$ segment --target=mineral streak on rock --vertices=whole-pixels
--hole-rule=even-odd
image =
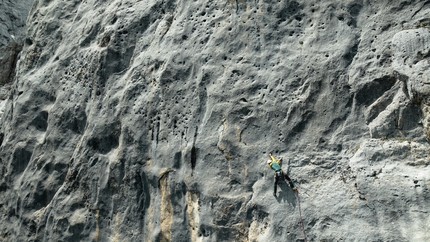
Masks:
[[[2,89],[0,143],[0,241],[304,241],[303,233],[308,241],[430,241],[429,201],[430,79],[430,1],[309,0],[243,1],[77,0],[35,0],[27,16],[25,11],[15,15],[27,20],[22,40],[22,49],[0,74],[7,73],[7,88]],[[280,182],[277,197],[273,196],[273,172],[266,164],[269,152],[284,159],[283,169],[299,186],[300,208],[294,193],[285,182]],[[11,40],[3,37],[4,30],[0,29],[2,45],[7,47]],[[8,27],[14,20],[3,19],[4,11],[0,15]],[[17,3],[3,1],[8,6],[22,7]],[[303,220],[304,232],[300,227],[300,212]]]

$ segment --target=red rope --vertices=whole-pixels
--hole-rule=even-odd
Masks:
[[[300,222],[303,236],[304,238],[304,242],[308,241],[306,239],[306,237],[303,224],[302,220],[301,211],[300,204],[300,200],[298,194],[298,190],[296,190],[296,193],[295,193],[298,205],[300,218]]]

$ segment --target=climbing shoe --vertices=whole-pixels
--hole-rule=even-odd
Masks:
[[[292,180],[291,180],[289,184],[292,189],[292,190],[296,191],[297,189],[297,188]]]

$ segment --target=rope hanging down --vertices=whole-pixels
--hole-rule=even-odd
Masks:
[[[302,220],[301,211],[300,205],[300,201],[298,193],[298,191],[297,189],[295,193],[298,206],[299,209],[300,221],[302,232],[304,238],[304,242],[306,242],[307,241],[305,233],[303,224]]]

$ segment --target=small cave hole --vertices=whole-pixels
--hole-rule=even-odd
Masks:
[[[30,46],[31,45],[33,45],[33,41],[29,38],[26,38],[25,43]]]

